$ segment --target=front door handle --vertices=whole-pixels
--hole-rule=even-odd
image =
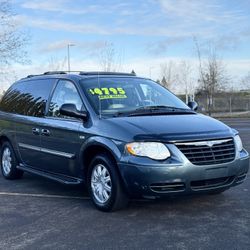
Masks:
[[[38,128],[32,128],[32,133],[35,135],[39,135],[40,133],[40,129]]]
[[[50,136],[50,131],[47,129],[42,129],[41,132],[42,135],[46,136]]]

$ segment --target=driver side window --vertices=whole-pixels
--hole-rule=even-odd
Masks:
[[[52,97],[49,108],[48,116],[57,117],[65,117],[60,114],[59,110],[62,105],[67,103],[68,104],[75,104],[78,111],[79,109],[79,112],[82,108],[83,103],[74,84],[72,82],[65,80],[60,80],[57,85]]]

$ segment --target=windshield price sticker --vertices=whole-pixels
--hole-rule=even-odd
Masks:
[[[93,95],[98,95],[98,98],[101,100],[106,99],[123,98],[127,98],[125,90],[123,88],[117,87],[119,88],[99,88],[89,89],[89,92]]]

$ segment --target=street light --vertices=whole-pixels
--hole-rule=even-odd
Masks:
[[[70,72],[70,48],[71,46],[75,46],[75,44],[70,44],[70,42],[67,46],[68,58],[68,72]]]

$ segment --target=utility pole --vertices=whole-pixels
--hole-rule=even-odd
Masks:
[[[76,46],[74,44],[70,44],[70,42],[67,46],[68,62],[68,72],[70,72],[70,47],[72,46]]]

